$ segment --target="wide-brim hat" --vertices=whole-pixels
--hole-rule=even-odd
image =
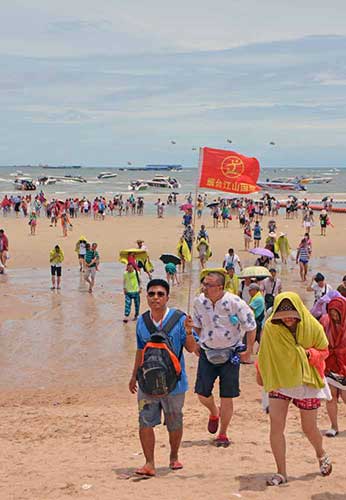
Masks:
[[[272,316],[271,321],[273,323],[280,323],[282,319],[287,318],[292,318],[296,319],[301,320],[301,318],[298,312],[290,300],[286,298],[284,298],[279,304]]]

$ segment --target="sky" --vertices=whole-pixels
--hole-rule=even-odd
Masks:
[[[0,165],[49,164],[79,164],[87,166],[118,167],[126,164],[169,163],[198,166],[198,147],[205,146],[229,149],[258,158],[262,166],[346,166],[346,1],[293,0],[289,2],[278,0],[177,0],[170,2],[155,0],[62,0],[55,2],[36,0],[0,0],[1,13],[0,76]]]

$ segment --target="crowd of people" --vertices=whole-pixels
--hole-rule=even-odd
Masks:
[[[173,471],[183,468],[179,453],[183,429],[183,409],[188,383],[183,350],[199,357],[194,390],[200,403],[207,413],[206,428],[215,438],[214,445],[226,449],[230,444],[229,430],[234,410],[234,399],[240,396],[240,365],[252,365],[255,346],[258,358],[255,364],[257,381],[263,389],[263,402],[270,419],[270,442],[277,469],[266,483],[273,487],[288,482],[284,430],[290,401],[300,410],[301,428],[314,449],[321,475],[328,476],[332,471],[332,462],[324,447],[322,435],[316,422],[321,402],[325,400],[330,423],[326,436],[334,439],[339,434],[338,415],[338,400],[346,401],[346,276],[335,290],[321,272],[315,273],[305,290],[314,293],[314,305],[309,311],[298,294],[286,290],[279,273],[278,262],[283,269],[292,254],[286,232],[278,232],[276,219],[280,202],[266,194],[260,202],[247,199],[215,200],[208,205],[206,197],[200,195],[195,208],[191,194],[186,200],[182,222],[184,229],[179,237],[175,254],[166,254],[161,272],[166,277],[154,278],[148,250],[142,239],[137,240],[137,248],[121,253],[120,260],[125,266],[123,274],[124,324],[128,323],[133,303],[137,348],[129,388],[131,393],[138,393],[139,435],[145,459],[144,465],[135,471],[138,475],[150,477],[156,475],[154,427],[160,424],[163,411],[169,437],[169,466]],[[54,226],[60,217],[65,237],[74,219],[81,214],[103,219],[106,213],[113,215],[115,211],[140,215],[137,200],[132,194],[125,204],[120,199],[108,201],[103,197],[97,197],[91,202],[85,199],[48,202],[41,193],[32,199],[30,195],[10,199],[6,197],[4,215],[13,210],[29,217],[31,234],[35,234],[38,219],[42,211]],[[254,272],[248,273],[235,249],[230,246],[218,268],[206,268],[212,255],[210,236],[204,223],[194,234],[194,209],[199,219],[205,207],[210,209],[213,227],[227,227],[230,220],[237,218],[244,233],[244,249],[254,255]],[[194,250],[200,262],[200,286],[193,300],[192,314],[187,314],[169,305],[171,286],[180,284],[180,279],[187,270],[191,280],[191,265]],[[100,262],[97,243],[90,243],[81,235],[75,245],[79,268],[91,294]],[[303,282],[307,282],[308,264],[312,254],[312,239],[310,230],[314,222],[312,209],[305,203],[302,207],[302,226],[305,233],[294,256]],[[62,246],[55,244],[49,255],[52,290],[61,290],[64,253]],[[0,229],[0,260],[2,270],[7,266],[9,241],[5,231]],[[141,296],[145,288],[149,310],[141,315]],[[156,205],[158,218],[163,218],[165,204],[158,198]],[[286,216],[299,218],[293,198]],[[213,386],[219,380],[219,403]],[[324,230],[330,214],[325,208],[328,217],[323,220]],[[143,272],[149,278],[144,288]],[[265,226],[264,215],[269,218]],[[23,201],[27,208],[24,214]]]

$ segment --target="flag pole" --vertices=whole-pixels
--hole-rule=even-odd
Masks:
[[[194,203],[194,207],[192,225],[193,233],[195,236],[196,214],[196,210],[199,184],[201,169],[201,167],[203,156],[202,148],[199,148],[198,174],[195,192]],[[187,313],[190,314],[191,301],[192,283],[193,258],[194,250],[194,242],[193,240],[191,251],[191,267],[190,271],[188,291],[187,308]]]

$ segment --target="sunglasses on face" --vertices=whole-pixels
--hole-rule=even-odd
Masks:
[[[148,294],[148,296],[152,298],[153,297],[157,296],[162,298],[163,297],[167,294],[166,293],[162,291],[155,292],[153,291],[149,291]]]

